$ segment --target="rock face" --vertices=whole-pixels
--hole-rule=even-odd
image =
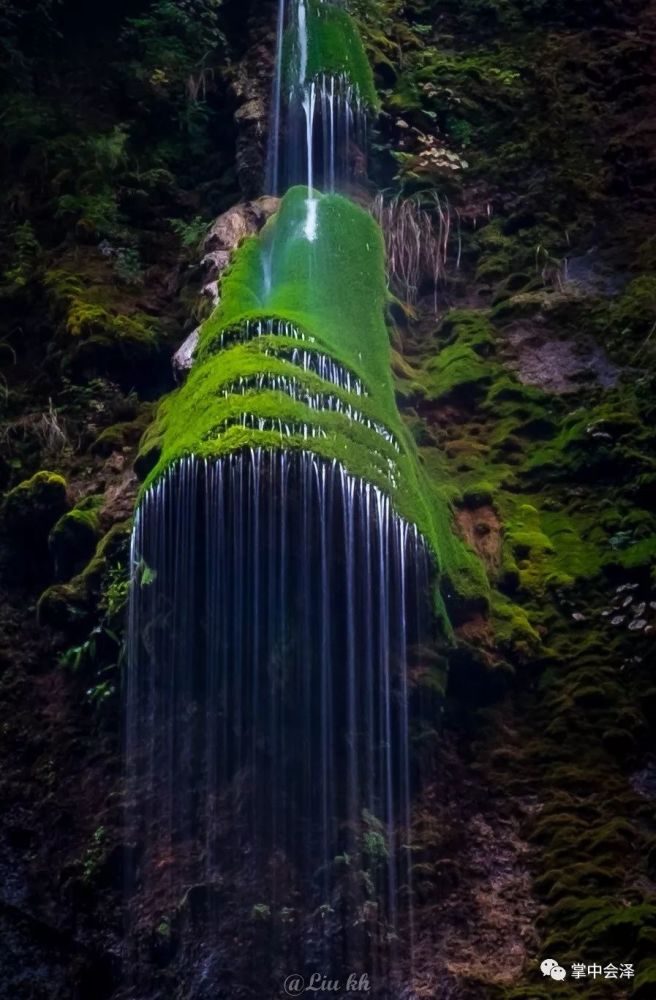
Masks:
[[[14,565],[20,574],[36,571],[46,560],[48,536],[60,518],[65,515],[70,506],[67,494],[67,484],[62,475],[42,470],[29,479],[20,483],[7,494],[2,511],[2,519]]]
[[[207,255],[217,255],[213,261],[220,268],[224,267],[228,260],[222,254],[230,254],[246,237],[256,234],[268,219],[278,208],[279,198],[264,196],[237,205],[219,217],[212,226],[203,244],[203,249]]]
[[[559,331],[541,322],[525,320],[511,325],[503,331],[508,343],[508,363],[523,384],[537,387],[547,392],[562,394],[578,392],[584,386],[599,385],[608,389],[616,385],[619,375],[619,368],[610,361],[602,347],[591,337],[563,337]]]
[[[260,36],[235,68],[231,81],[231,88],[238,105],[235,115],[237,131],[236,168],[242,194],[246,199],[255,197],[263,190],[266,167],[269,107],[273,73],[273,54],[275,50],[275,37],[271,32],[273,19],[262,16]]]
[[[186,374],[191,368],[193,364],[193,357],[198,343],[199,335],[199,327],[196,327],[188,336],[172,357],[172,363],[175,377],[178,382],[183,381]]]
[[[203,269],[205,282],[200,293],[209,298],[214,309],[220,301],[219,284],[220,276],[230,263],[232,254],[247,237],[257,234],[265,223],[278,210],[279,198],[264,196],[251,201],[240,203],[218,217],[212,226],[203,243],[201,265]],[[181,382],[193,364],[194,353],[198,343],[200,327],[196,327],[188,336],[173,356],[172,363],[176,381]]]

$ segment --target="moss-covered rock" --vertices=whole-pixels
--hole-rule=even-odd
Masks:
[[[68,582],[53,585],[44,591],[37,604],[37,616],[39,624],[83,634],[88,630],[103,594],[103,588],[113,566],[122,561],[127,563],[127,552],[131,530],[131,520],[114,525],[98,542],[91,558],[81,571]]]
[[[82,570],[94,553],[100,532],[99,510],[103,502],[103,496],[92,496],[82,501],[72,510],[59,519],[50,532],[48,540],[49,549],[54,562],[56,579],[65,581]]]
[[[106,457],[117,451],[136,446],[153,417],[154,404],[150,403],[143,403],[140,407],[138,412],[134,419],[122,421],[105,428],[96,438],[93,442],[90,449],[93,454]]]
[[[467,399],[483,397],[493,378],[493,369],[486,357],[489,353],[491,332],[484,316],[464,313],[450,315],[448,329],[454,331],[453,342],[448,344],[433,358],[428,361],[421,379],[427,401],[447,400],[456,395]]]
[[[288,87],[305,86],[308,82],[318,81],[325,77],[332,77],[339,81],[344,80],[366,106],[373,110],[379,108],[379,101],[370,64],[365,51],[355,22],[347,11],[333,3],[320,0],[304,0],[295,23],[289,28],[285,41],[285,76]]]
[[[29,479],[20,483],[6,495],[3,507],[3,519],[10,541],[33,551],[41,551],[53,526],[68,509],[67,486],[65,479],[59,474],[47,471],[40,471]]]
[[[52,307],[53,316],[59,323],[60,334],[66,357],[66,367],[76,377],[110,376],[130,388],[135,384],[135,374],[146,364],[154,364],[160,357],[162,346],[162,331],[150,316],[122,300],[110,284],[101,282],[97,274],[87,276],[67,268],[58,268],[47,273],[44,282]]]

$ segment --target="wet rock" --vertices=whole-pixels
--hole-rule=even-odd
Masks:
[[[246,238],[257,233],[276,210],[279,204],[279,198],[265,196],[254,200],[238,204],[217,218],[206,237],[203,246],[204,260],[209,259],[216,268],[217,276],[229,263],[231,252]]]
[[[638,619],[631,621],[628,627],[632,631],[640,631],[644,630],[647,625],[647,621],[644,619]]]
[[[51,530],[48,541],[49,549],[54,561],[56,578],[61,581],[70,579],[74,574],[81,571],[93,555],[100,536],[100,528],[98,510],[102,502],[102,497],[90,497],[77,505],[75,509],[63,515]]]
[[[204,255],[201,261],[201,265],[209,279],[203,287],[201,293],[210,299],[212,308],[216,307],[220,301],[219,280],[221,274],[229,264],[234,250],[248,237],[257,234],[269,218],[276,212],[279,205],[279,198],[264,196],[249,202],[240,203],[218,217],[210,229],[203,244]],[[172,357],[172,364],[175,377],[178,382],[183,381],[193,364],[193,357],[198,343],[200,327],[196,327],[188,336]]]
[[[65,513],[69,506],[66,491],[66,482],[62,476],[48,471],[42,471],[35,474],[32,478],[21,482],[6,495],[3,509],[4,521],[9,532],[16,533],[22,537],[46,536],[59,518]]]
[[[590,250],[584,255],[570,257],[566,262],[563,278],[565,287],[575,290],[581,293],[595,296],[599,295],[610,296],[614,295],[621,291],[625,283],[625,279],[609,268],[594,251]]]
[[[611,620],[611,625],[615,626],[619,626],[626,621],[626,615],[616,615]]]
[[[527,385],[537,386],[548,392],[556,394],[566,394],[580,391],[582,385],[598,384],[607,388],[615,385],[620,371],[606,356],[602,348],[590,337],[571,339],[560,338],[543,323],[535,323],[527,318],[512,324],[502,332],[508,346],[509,364],[517,373],[519,380]]]
[[[499,517],[491,504],[484,504],[473,509],[469,507],[464,507],[457,512],[457,522],[464,538],[478,554],[490,571],[497,572],[501,565],[502,537],[502,526]]]
[[[13,567],[19,576],[26,579],[32,576],[49,576],[48,536],[52,528],[70,507],[67,495],[67,483],[61,475],[42,470],[29,479],[22,482],[7,494],[2,510],[2,521]]]
[[[263,190],[266,165],[269,110],[272,77],[273,73],[272,58],[275,48],[271,34],[271,23],[267,20],[262,23],[262,37],[255,42],[236,66],[232,75],[231,88],[238,105],[234,118],[237,129],[236,169],[241,189],[245,197],[251,197]]]
[[[194,353],[198,344],[200,327],[196,327],[189,335],[173,356],[172,363],[175,377],[177,381],[182,381],[192,366]]]
[[[651,759],[643,768],[630,776],[630,783],[632,788],[639,794],[651,800],[656,800],[656,759]]]

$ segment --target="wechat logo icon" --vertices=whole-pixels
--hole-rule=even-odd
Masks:
[[[543,976],[552,978],[553,980],[560,981],[564,980],[567,974],[565,969],[558,964],[558,962],[552,959],[545,959],[540,966]]]

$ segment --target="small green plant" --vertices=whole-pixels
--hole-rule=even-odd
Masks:
[[[105,827],[101,825],[94,832],[91,844],[87,850],[83,860],[82,867],[83,871],[82,876],[84,881],[88,883],[92,880],[102,860],[104,854],[107,837],[107,832]]]
[[[90,703],[96,708],[109,699],[113,697],[116,692],[116,687],[113,681],[109,680],[104,680],[88,689],[86,693]]]
[[[157,571],[152,569],[142,560],[137,569],[137,578],[141,587],[150,586],[157,579]]]
[[[11,265],[5,272],[3,277],[10,287],[15,290],[24,288],[33,277],[42,249],[35,235],[31,222],[25,221],[14,230],[13,237],[13,261]]]
[[[196,216],[189,222],[179,219],[171,218],[167,220],[172,229],[178,238],[182,248],[186,251],[193,252],[198,250],[208,230],[208,223],[201,216]]]
[[[102,630],[100,625],[93,630],[88,638],[83,642],[68,649],[59,655],[58,662],[60,667],[76,672],[88,664],[93,661],[96,651],[97,638]]]
[[[387,862],[389,855],[388,847],[384,832],[384,827],[378,818],[368,811],[364,810],[362,816],[366,828],[362,836],[362,852],[368,863],[368,868],[375,869]]]
[[[109,579],[103,595],[103,606],[108,619],[112,620],[123,612],[127,603],[129,592],[129,577],[126,569],[123,564],[119,563],[111,567],[108,574]]]
[[[162,918],[162,919],[156,928],[156,934],[161,938],[165,940],[170,940],[172,932],[170,921],[168,918]]]
[[[133,247],[121,247],[116,251],[114,259],[114,269],[120,280],[127,285],[139,285],[143,283],[143,273],[139,251]]]

